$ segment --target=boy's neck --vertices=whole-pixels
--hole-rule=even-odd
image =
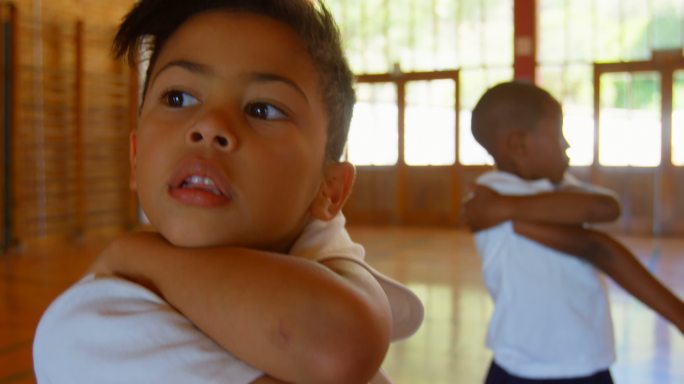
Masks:
[[[521,179],[528,181],[534,181],[544,179],[551,181],[547,178],[531,177],[524,172],[520,172],[516,167],[503,167],[498,164],[494,165],[498,171],[505,172],[516,176]],[[551,183],[555,186],[557,186],[561,183]]]

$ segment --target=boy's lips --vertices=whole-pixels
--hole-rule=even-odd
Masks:
[[[233,198],[233,193],[228,178],[221,167],[210,160],[196,158],[182,162],[170,179],[168,186],[170,196],[183,204],[201,207],[214,207],[228,204]]]

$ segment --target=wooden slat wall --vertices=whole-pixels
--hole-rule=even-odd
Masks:
[[[135,123],[136,95],[135,74],[125,65],[112,60],[110,52],[111,39],[118,23],[133,1],[85,1],[67,0],[31,1],[16,1],[15,40],[15,97],[13,108],[16,118],[12,128],[12,153],[9,179],[12,193],[10,204],[12,243],[3,245],[29,245],[57,240],[70,241],[89,237],[115,234],[135,224],[136,200],[128,189],[128,133]]]

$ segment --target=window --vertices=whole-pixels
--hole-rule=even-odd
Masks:
[[[407,84],[407,103],[405,132],[404,159],[408,165],[445,165],[454,163],[457,143],[460,155],[459,161],[467,165],[492,164],[486,152],[470,136],[469,112],[486,89],[498,82],[512,79],[513,41],[513,0],[327,0],[339,24],[353,71],[358,74],[391,73],[400,67],[403,72],[423,72],[460,69],[465,74],[461,76],[460,135],[455,137],[455,118],[453,111],[455,90],[445,83],[420,82]],[[358,107],[348,148],[350,161],[358,165],[390,165],[396,162],[398,155],[389,149],[389,145],[398,145],[396,128],[369,126],[378,121],[369,118],[371,109],[378,119],[380,114],[391,113],[386,98],[377,101],[383,105],[372,107],[373,99],[365,98]],[[365,151],[376,151],[381,141],[385,155],[381,162],[379,153],[365,153]],[[429,126],[419,122],[434,121],[437,125]],[[420,95],[427,95],[428,99],[422,99]],[[449,99],[439,99],[442,94]],[[396,117],[392,124],[396,127]]]
[[[396,87],[390,83],[380,83],[378,84],[358,84],[356,88],[357,98],[349,134],[347,154],[347,160],[357,165],[371,165],[384,166],[396,164],[398,159],[398,115]]]
[[[416,166],[435,165],[451,165],[455,163],[455,132],[456,116],[455,101],[456,83],[452,80],[438,80],[434,81],[416,81],[407,83],[406,90],[405,139],[405,164]]]
[[[514,77],[512,68],[507,68],[494,68],[490,69],[484,68],[466,69],[461,71],[460,81],[461,87],[460,92],[461,100],[459,142],[459,162],[464,165],[490,165],[494,163],[490,155],[475,140],[471,131],[471,119],[472,111],[477,102],[488,87],[503,81],[507,81]]]
[[[675,166],[684,166],[684,70],[675,71],[674,79],[673,98],[672,134],[672,161]]]
[[[614,73],[604,74],[601,78],[601,106],[599,140],[599,164],[609,166],[632,166],[651,167],[660,165],[661,153],[661,135],[662,129],[660,109],[660,79],[659,74],[651,72],[635,73]]]
[[[599,135],[599,159],[593,159],[594,136],[593,131],[593,62],[611,62],[650,61],[653,52],[658,50],[681,49],[684,45],[684,0],[539,0],[538,50],[539,60],[538,79],[540,84],[562,102],[564,109],[564,133],[571,146],[568,152],[571,165],[590,165],[596,161],[604,165],[626,165],[657,166],[660,162],[661,145],[660,110],[652,104],[659,101],[659,89],[654,87],[661,81],[652,77],[636,75],[632,78],[603,75],[601,101],[606,110],[601,112],[601,131]],[[673,121],[673,163],[681,156],[681,129]],[[682,101],[672,117],[682,126],[681,119]],[[617,140],[612,144],[602,141]]]

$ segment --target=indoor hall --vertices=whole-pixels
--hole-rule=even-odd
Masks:
[[[423,301],[426,317],[420,329],[409,339],[392,344],[383,367],[396,383],[481,383],[492,357],[484,342],[493,306],[483,283],[473,237],[464,224],[461,204],[477,177],[492,168],[492,160],[470,134],[470,113],[481,94],[491,85],[511,79],[533,80],[561,102],[564,110],[564,134],[570,145],[571,172],[582,180],[613,189],[622,203],[622,216],[614,223],[600,227],[624,242],[651,272],[680,297],[684,296],[684,204],[679,198],[684,188],[684,4],[681,0],[581,1],[559,0],[479,0],[459,1],[381,0],[327,1],[341,29],[349,61],[357,78],[357,101],[345,158],[356,166],[357,177],[352,195],[344,210],[352,238],[366,247],[369,264],[410,287]],[[59,0],[2,2],[3,93],[2,244],[0,293],[0,383],[33,383],[31,346],[36,323],[50,301],[80,277],[99,250],[117,235],[139,225],[137,197],[128,190],[128,131],[136,124],[139,77],[124,64],[112,61],[108,48],[117,23],[132,2]],[[609,280],[608,284],[618,361],[611,368],[616,383],[684,383],[684,336]]]

